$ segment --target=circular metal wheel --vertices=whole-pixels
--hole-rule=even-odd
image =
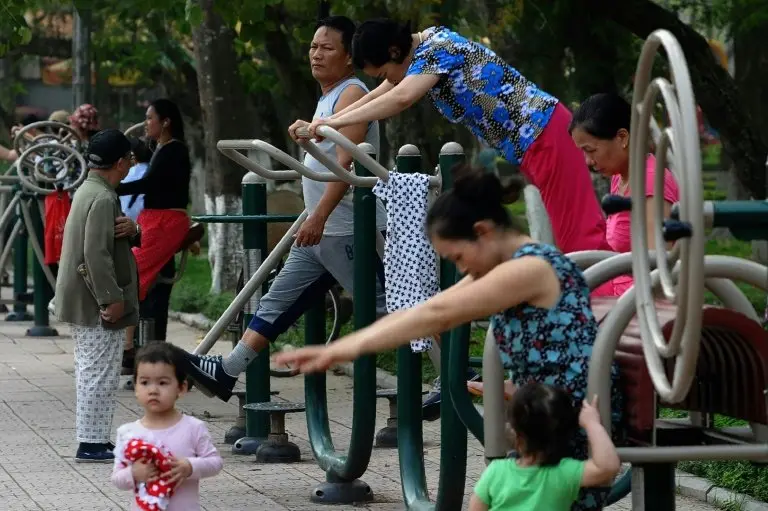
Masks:
[[[127,129],[126,129],[124,133],[127,138],[132,136],[137,137],[143,136],[145,127],[145,122],[142,122],[135,124]]]
[[[684,55],[677,40],[667,30],[657,30],[648,37],[642,50],[635,75],[630,136],[630,171],[633,271],[635,281],[637,317],[642,339],[645,358],[655,389],[664,401],[675,404],[685,398],[692,381],[699,351],[704,288],[704,257],[703,190],[695,100]],[[656,169],[653,199],[656,222],[654,231],[657,262],[664,296],[677,304],[677,316],[669,341],[665,340],[656,313],[649,263],[646,218],[646,162],[653,112],[660,95],[668,113],[670,126],[661,130],[655,144]],[[663,190],[664,170],[673,167],[680,188],[679,223],[687,228],[687,235],[677,240],[671,252],[667,254],[664,236],[664,197]],[[662,45],[667,56],[672,81],[660,77],[650,80],[654,58]],[[676,357],[672,382],[668,378],[663,359]],[[671,270],[679,256],[679,278],[673,279]],[[670,153],[674,161],[667,160]]]
[[[54,142],[45,142],[27,148],[20,156],[17,162],[18,176],[23,187],[31,191],[45,195],[52,193],[58,189],[68,191],[76,188],[87,178],[87,167],[83,155],[70,145]]]
[[[13,142],[14,148],[19,156],[30,147],[42,143],[55,142],[65,145],[70,146],[79,151],[82,147],[82,141],[76,130],[69,125],[53,121],[40,121],[25,126],[16,132]],[[34,130],[40,132],[33,136],[30,132]]]

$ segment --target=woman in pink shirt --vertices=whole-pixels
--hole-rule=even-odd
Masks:
[[[592,96],[585,100],[574,114],[569,128],[574,141],[584,154],[587,165],[601,174],[611,179],[610,194],[630,197],[629,180],[629,131],[631,116],[631,107],[627,101],[617,94],[609,93],[600,93]],[[631,252],[630,211],[609,215],[606,226],[606,239],[614,252]],[[671,206],[679,200],[679,188],[672,173],[665,168],[664,184],[665,216],[669,216]],[[654,194],[655,157],[649,153],[646,160],[646,201],[651,201]],[[618,277],[612,281],[614,296],[619,296],[633,285],[632,276],[626,275]],[[646,216],[647,222],[649,248],[654,249],[654,239],[655,218],[654,207],[648,204]]]

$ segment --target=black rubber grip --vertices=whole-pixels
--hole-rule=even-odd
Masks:
[[[632,202],[631,198],[617,195],[606,194],[602,199],[601,206],[606,215],[611,215],[626,211],[631,211],[632,207]]]

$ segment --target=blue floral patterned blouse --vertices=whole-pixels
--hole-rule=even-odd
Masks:
[[[485,46],[469,40],[445,27],[432,27],[426,30],[426,38],[417,47],[406,75],[425,74],[440,75],[441,80],[427,93],[435,106],[450,122],[463,124],[484,143],[500,151],[507,160],[520,165],[525,152],[548,123],[558,100],[540,89]]]

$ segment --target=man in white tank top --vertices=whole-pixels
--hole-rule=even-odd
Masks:
[[[194,370],[190,375],[196,383],[225,401],[229,399],[238,376],[258,354],[287,329],[320,297],[337,281],[351,294],[353,281],[353,208],[350,186],[345,183],[321,183],[304,178],[302,182],[305,203],[310,215],[300,229],[284,266],[271,285],[268,293],[261,298],[258,309],[238,345],[227,357],[187,355]],[[323,89],[314,116],[323,117],[339,112],[369,93],[367,87],[354,76],[350,51],[355,26],[352,21],[342,16],[332,16],[319,22],[310,50],[312,74]],[[379,127],[377,122],[346,127],[339,131],[356,144],[366,141],[379,151]],[[326,140],[319,143],[320,148],[348,169],[353,161],[350,154]],[[386,313],[383,283],[383,264],[379,262],[377,273],[377,309],[380,315]],[[382,204],[377,200],[377,228],[382,232],[386,225],[386,213]],[[303,164],[319,172],[330,172],[315,159],[307,154]]]

